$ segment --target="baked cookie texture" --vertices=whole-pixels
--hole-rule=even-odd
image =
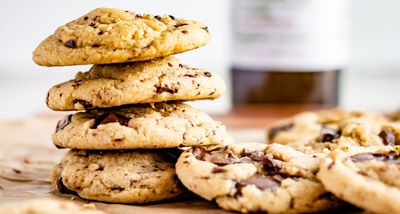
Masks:
[[[317,175],[327,190],[331,192],[338,197],[355,205],[361,208],[369,210],[376,213],[400,213],[400,206],[398,199],[400,196],[400,149],[398,146],[392,147],[388,146],[382,147],[350,147],[342,146],[330,154],[321,164],[321,168]]]
[[[390,121],[383,114],[371,112],[348,111],[336,108],[338,109],[316,111],[318,112],[302,112],[290,118],[280,121],[273,125],[274,126],[267,131],[267,138],[270,143],[288,144],[288,143],[301,140],[313,140],[319,137],[323,128],[331,129],[338,131],[349,123],[359,123],[363,122],[380,123],[386,123]]]
[[[91,64],[100,64],[119,63],[148,60],[179,53],[198,48],[207,44],[211,40],[211,35],[208,30],[207,26],[197,21],[188,20],[176,18],[170,15],[156,16],[148,14],[141,15],[130,11],[108,8],[98,8],[79,18],[60,27],[50,36],[40,43],[33,53],[33,59],[38,65],[47,66],[61,66]]]
[[[191,66],[182,64],[179,60],[172,56],[168,56],[144,62],[139,62],[119,64],[101,65],[94,65],[89,71],[84,73],[80,72],[76,75],[75,79],[52,87],[49,91],[46,100],[48,107],[53,110],[81,110],[93,108],[118,106],[129,104],[159,102],[174,100],[185,100],[214,99],[218,98],[224,94],[226,88],[223,79],[216,74],[207,70],[195,68]]]
[[[287,146],[276,144],[269,145],[254,143],[240,143],[236,144],[208,148],[196,147],[182,153],[176,165],[176,172],[183,185],[193,192],[208,200],[215,199],[219,206],[225,209],[238,211],[244,213],[255,212],[288,213],[315,212],[336,209],[345,204],[326,191],[321,183],[316,179],[315,174],[324,155],[320,154],[308,155],[296,151]]]
[[[71,150],[63,159],[60,164],[54,167],[51,173],[51,183],[58,188],[61,193],[77,194],[81,197],[87,199],[115,203],[146,203],[170,199],[174,199],[186,191],[184,187],[180,184],[175,172],[175,167],[176,157],[166,150],[138,150],[116,151]]]
[[[324,149],[333,150],[341,146],[361,146],[365,147],[374,146],[391,146],[400,145],[400,123],[398,122],[383,123],[373,122],[365,122],[358,119],[352,119],[345,123],[343,127],[339,127],[339,129],[332,129],[325,127],[322,128],[320,134],[316,139],[308,140],[303,140],[291,142],[286,145],[291,147],[298,151],[308,154],[324,152]]]
[[[46,199],[36,199],[17,204],[10,204],[0,207],[0,214],[56,214],[54,213],[61,214],[104,214],[104,212],[90,208],[87,206],[89,208],[82,207],[72,202],[68,201],[62,201]]]
[[[156,103],[153,108],[150,104],[132,105],[111,108],[99,109],[92,109],[85,112],[79,112],[68,116],[59,122],[56,129],[56,133],[51,136],[55,146],[79,149],[107,150],[110,149],[140,149],[169,148],[181,146],[214,145],[219,145],[225,143],[227,134],[225,126],[221,123],[213,120],[205,113],[186,104],[179,103]]]

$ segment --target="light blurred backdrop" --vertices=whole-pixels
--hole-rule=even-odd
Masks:
[[[145,1],[131,0],[116,0],[112,1],[96,0],[80,1],[76,0],[62,1],[52,1],[48,0],[32,1],[25,0],[7,1],[2,0],[0,4],[0,72],[0,119],[20,119],[39,114],[52,113],[45,105],[45,98],[47,91],[54,85],[72,79],[77,71],[87,71],[91,66],[53,67],[49,68],[36,65],[32,60],[32,52],[42,40],[54,32],[56,28],[85,14],[98,7],[108,7],[132,10],[137,13],[163,14],[167,13],[181,18],[197,20],[207,24],[213,38],[208,45],[195,50],[176,55],[183,63],[211,70],[221,75],[227,83],[228,91],[222,98],[212,101],[197,101],[190,104],[209,113],[225,113],[231,108],[231,97],[229,69],[230,65],[230,0],[204,0],[200,1],[188,0],[149,0]],[[400,107],[400,99],[397,95],[400,91],[400,14],[398,10],[400,6],[400,1],[394,0],[379,1],[375,0],[352,0],[350,13],[351,31],[350,41],[351,55],[349,64],[342,74],[339,102],[340,106],[347,109],[375,110],[389,112]]]

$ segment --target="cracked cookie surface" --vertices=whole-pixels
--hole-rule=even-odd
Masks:
[[[316,179],[315,174],[318,170],[323,154],[306,155],[283,145],[275,144],[268,145],[255,143],[241,143],[209,148],[196,147],[181,154],[176,165],[177,174],[183,185],[193,192],[208,200],[215,199],[219,206],[228,210],[233,210],[245,213],[254,212],[287,213],[315,212],[340,208],[344,203],[326,191],[321,183]]]
[[[398,146],[392,147],[388,146],[374,147],[353,147],[341,146],[330,154],[321,164],[321,168],[317,175],[327,190],[331,192],[338,197],[359,207],[377,213],[400,213],[400,206],[398,202],[400,195],[400,149]]]
[[[176,157],[166,150],[139,150],[107,151],[71,150],[63,159],[60,164],[56,165],[51,172],[51,182],[62,194],[78,194],[81,198],[114,203],[145,203],[173,199],[186,192],[185,188],[180,184],[175,173],[175,167]]]
[[[170,15],[156,16],[148,14],[140,15],[128,10],[124,10],[109,8],[98,8],[79,18],[60,27],[50,36],[40,43],[33,53],[33,59],[38,65],[49,66],[59,66],[93,64],[100,64],[119,63],[148,60],[170,55],[198,48],[207,44],[211,40],[211,35],[208,30],[207,26],[200,22],[176,18]]]
[[[106,65],[95,65],[87,72],[83,73],[79,72],[73,80],[53,86],[49,91],[46,100],[47,106],[53,110],[82,110],[92,108],[107,107],[111,107],[129,104],[159,102],[174,100],[187,100],[214,99],[218,98],[224,94],[226,88],[223,79],[216,74],[206,70],[183,65],[179,60],[171,56],[169,56],[148,61],[142,62]]]
[[[68,116],[59,122],[56,129],[56,133],[52,135],[53,142],[56,146],[79,149],[105,150],[109,149],[168,148],[183,146],[212,145],[219,145],[225,143],[226,139],[226,132],[225,127],[222,123],[212,120],[206,113],[183,103],[174,102],[170,103],[155,103],[154,108],[149,104],[145,104],[131,105],[111,108],[86,110],[85,112],[79,112]]]

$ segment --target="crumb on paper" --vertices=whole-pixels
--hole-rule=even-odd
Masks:
[[[87,204],[84,204],[83,207],[89,209],[95,210],[96,209],[95,204],[91,203]]]

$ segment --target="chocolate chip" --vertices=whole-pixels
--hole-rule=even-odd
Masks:
[[[333,161],[330,165],[329,163],[328,170],[329,170],[334,166],[335,162]]]
[[[235,186],[237,190],[234,197],[238,197],[242,195],[241,191],[245,186],[250,185],[254,185],[259,189],[263,190],[268,189],[274,190],[280,187],[281,186],[281,182],[284,178],[281,175],[278,174],[274,175],[263,175],[265,176],[259,175],[254,175],[249,178],[248,179],[237,182]]]
[[[171,15],[168,16],[177,23],[180,23],[180,21],[173,16]]]
[[[216,174],[219,173],[224,173],[228,171],[220,167],[215,167],[212,169],[212,173]]]
[[[166,85],[157,87],[157,89],[156,93],[159,94],[164,93],[162,92],[167,92],[172,93],[172,94],[177,92],[177,89],[171,88],[169,88],[169,86],[165,84]]]
[[[182,68],[186,68],[187,70],[187,67],[185,65],[181,64],[179,64],[179,67]]]
[[[331,142],[335,139],[339,138],[341,134],[341,132],[334,129],[333,129],[326,127],[322,127],[320,133],[321,138],[321,142]]]
[[[158,15],[154,16],[154,18],[160,21],[161,21],[161,19],[162,17]]]
[[[136,14],[136,16],[134,17],[138,18],[142,18],[142,15],[140,14]]]
[[[212,73],[210,72],[204,72],[204,75],[208,77],[211,77],[212,75]]]
[[[183,30],[181,31],[183,34],[187,34],[189,32],[187,30]]]
[[[68,116],[66,120],[60,120],[57,124],[55,132],[56,133],[61,130],[62,130],[73,121],[71,121],[72,115],[72,114]]]
[[[18,174],[22,172],[21,171],[17,169],[12,169],[14,172]]]
[[[175,28],[183,26],[188,25],[187,23],[180,23],[176,25],[175,24]]]
[[[205,28],[201,28],[203,29],[208,32],[206,33],[210,33],[209,32],[207,25]]]
[[[114,113],[105,113],[96,118],[95,125],[91,128],[94,129],[98,127],[98,125],[103,125],[105,124],[118,122],[120,125],[124,126],[128,126],[130,119]]]
[[[91,103],[83,100],[75,99],[73,100],[73,104],[80,103],[85,109],[93,107]]]
[[[279,132],[286,131],[290,130],[293,126],[294,124],[292,123],[290,124],[278,127],[274,127],[269,130],[268,136],[269,140],[272,140]]]
[[[98,47],[100,46],[96,44],[91,47]]]
[[[61,176],[61,173],[60,173],[56,180],[57,187],[58,191],[62,194],[70,194],[77,195],[77,193],[76,192],[69,189],[63,184],[63,180]]]
[[[89,26],[95,28],[96,24],[96,23],[93,22],[89,24]]]
[[[74,40],[72,39],[71,39],[64,44],[66,47],[72,48],[75,48],[76,46],[76,44]]]
[[[99,35],[103,35],[105,33],[104,29],[103,31],[101,31],[97,34]]]
[[[169,68],[170,67],[172,67],[174,66],[170,63],[168,63]]]
[[[395,144],[395,135],[389,130],[382,130],[379,134],[379,136],[382,140],[385,145],[390,146],[394,146]]]
[[[88,20],[88,19],[87,15],[85,18],[84,16],[84,20]]]
[[[400,165],[400,154],[394,151],[392,151],[388,153],[362,153],[351,156],[350,159],[354,162],[359,162],[371,160],[381,161],[386,163],[389,164],[393,164]]]
[[[192,78],[197,77],[197,74],[186,74],[183,76],[187,76]]]

